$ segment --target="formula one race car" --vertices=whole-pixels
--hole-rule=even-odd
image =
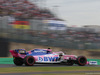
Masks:
[[[27,66],[32,66],[36,63],[63,63],[67,65],[71,65],[70,66],[74,64],[78,64],[79,66],[83,66],[87,64],[87,60],[85,56],[78,56],[78,57],[75,55],[65,55],[62,51],[58,52],[51,52],[53,51],[49,48],[47,49],[34,49],[30,51],[26,52],[26,50],[24,49],[20,49],[10,50],[11,53],[14,59],[13,60],[14,64],[18,66],[20,66],[24,64]]]

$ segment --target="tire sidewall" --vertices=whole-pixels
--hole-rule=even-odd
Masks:
[[[33,56],[26,56],[24,60],[25,65],[28,66],[33,66],[35,62],[35,60]],[[33,61],[32,63],[29,63],[29,60],[30,58],[34,60]]]
[[[23,64],[23,59],[14,57],[13,60],[14,64],[17,66],[22,66]]]
[[[86,65],[87,61],[86,57],[84,56],[79,56],[77,59],[78,65],[82,66]],[[85,63],[81,63],[80,60],[82,58],[86,59],[85,60]]]

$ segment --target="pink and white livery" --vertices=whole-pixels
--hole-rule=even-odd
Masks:
[[[53,51],[49,48],[47,49],[34,49],[30,51],[26,52],[26,50],[24,49],[20,49],[10,50],[11,53],[14,59],[15,60],[13,60],[15,65],[20,66],[24,64],[28,66],[32,66],[36,63],[63,63],[67,65],[70,65],[77,64],[81,66],[83,66],[87,64],[87,60],[85,56],[81,56],[71,55],[65,55],[62,51],[58,52],[51,52]]]

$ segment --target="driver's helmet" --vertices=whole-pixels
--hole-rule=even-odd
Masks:
[[[48,52],[52,52],[52,49],[48,48],[47,50]]]

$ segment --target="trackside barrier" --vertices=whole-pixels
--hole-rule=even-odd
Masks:
[[[88,59],[88,60],[92,65],[93,63],[96,64],[97,62],[97,65],[100,65],[100,59]]]
[[[13,58],[0,58],[0,64],[15,64],[13,62]]]
[[[0,58],[0,64],[15,64],[13,62],[13,58]],[[97,62],[97,65],[100,65],[100,59],[87,59],[88,61],[93,62]]]

